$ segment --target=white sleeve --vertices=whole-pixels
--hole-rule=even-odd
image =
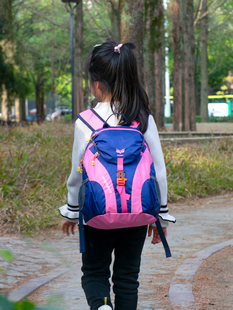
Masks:
[[[154,119],[152,115],[150,115],[148,121],[148,127],[146,133],[144,134],[145,138],[146,141],[148,145],[154,162],[154,166],[156,174],[156,177],[159,185],[161,197],[161,207],[159,215],[161,222],[162,227],[166,227],[168,224],[168,222],[176,222],[175,218],[169,214],[169,211],[167,205],[167,180],[165,163],[161,145],[157,128]]]
[[[60,214],[69,221],[74,222],[78,222],[79,214],[79,207],[78,198],[79,190],[81,186],[82,182],[82,174],[79,172],[77,170],[79,164],[84,155],[86,144],[87,144],[84,132],[82,129],[82,126],[80,126],[80,120],[76,120],[75,124],[74,141],[73,145],[72,158],[72,166],[70,175],[67,182],[68,195],[68,199],[67,204],[59,208]]]
[[[152,115],[150,115],[148,121],[148,126],[147,130],[144,135],[146,141],[148,145],[154,162],[154,166],[156,174],[156,177],[158,181],[161,194],[161,205],[166,205],[167,203],[167,183],[166,170],[163,153],[156,124]]]

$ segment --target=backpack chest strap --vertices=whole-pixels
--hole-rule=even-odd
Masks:
[[[127,204],[127,200],[131,199],[130,198],[130,195],[126,193],[125,188],[125,182],[128,180],[125,178],[125,174],[123,166],[123,157],[117,157],[117,186],[116,188],[120,196],[121,202],[122,213],[127,213],[128,211]]]

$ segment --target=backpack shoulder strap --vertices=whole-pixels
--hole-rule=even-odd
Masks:
[[[101,117],[95,110],[91,108],[91,109],[86,110],[77,115],[77,116],[90,130],[94,131],[103,127],[103,125],[105,122],[103,118],[101,118]]]

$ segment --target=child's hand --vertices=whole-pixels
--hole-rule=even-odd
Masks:
[[[78,224],[76,223],[70,222],[66,220],[64,220],[63,222],[62,220],[61,227],[61,228],[64,234],[66,233],[69,236],[70,231],[68,230],[71,229],[71,233],[74,234],[74,227]]]
[[[153,237],[151,242],[152,244],[156,244],[161,242],[161,239],[157,229],[157,227],[153,226],[149,226],[148,232],[148,236],[149,238],[152,234],[152,230],[153,232]],[[168,228],[164,227],[162,228],[164,233],[165,237],[167,237],[167,229]]]

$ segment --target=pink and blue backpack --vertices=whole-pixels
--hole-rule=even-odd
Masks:
[[[87,225],[100,229],[115,229],[133,227],[147,225],[156,222],[160,227],[160,231],[162,231],[158,218],[160,207],[160,192],[154,167],[153,160],[143,134],[139,130],[140,124],[135,121],[129,126],[127,119],[124,126],[112,127],[96,113],[94,109],[89,109],[79,114],[78,118],[90,128],[92,133],[86,148],[83,159],[80,163],[78,169],[83,174],[83,181],[79,193],[79,209],[80,251],[85,252],[83,233],[83,218]],[[165,249],[167,256],[171,256],[169,249]],[[167,240],[160,234],[163,242]]]

